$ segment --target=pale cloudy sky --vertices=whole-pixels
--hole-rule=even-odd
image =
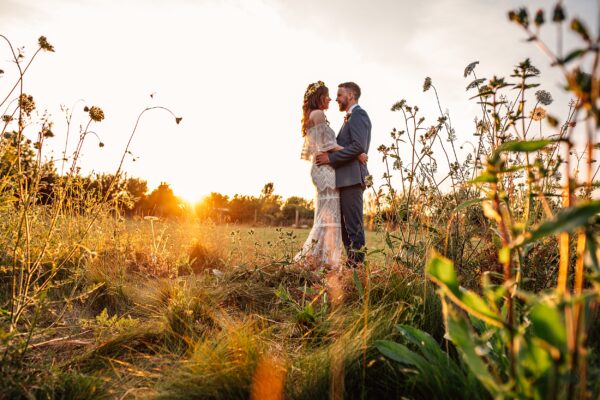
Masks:
[[[278,194],[311,197],[313,193],[308,163],[299,159],[301,145],[300,112],[302,96],[308,83],[323,79],[333,92],[339,82],[353,80],[362,87],[361,105],[368,111],[373,124],[370,169],[376,180],[385,171],[375,148],[388,141],[391,128],[401,126],[399,115],[389,111],[391,105],[402,97],[417,105],[434,121],[437,107],[431,92],[422,93],[423,78],[430,76],[440,95],[443,109],[449,108],[460,142],[472,140],[473,119],[479,110],[464,88],[471,81],[463,78],[464,67],[473,60],[481,61],[476,71],[480,77],[509,76],[513,66],[528,56],[543,71],[542,88],[551,92],[556,101],[550,108],[555,115],[566,115],[568,98],[560,91],[558,72],[549,68],[549,61],[524,38],[524,33],[505,16],[510,9],[526,4],[532,11],[542,6],[549,11],[555,2],[544,1],[448,0],[409,1],[399,0],[344,1],[340,0],[176,0],[170,1],[0,0],[1,32],[30,55],[35,49],[39,35],[46,35],[57,52],[40,54],[25,81],[25,92],[33,94],[40,109],[48,109],[56,123],[52,148],[57,157],[64,142],[64,124],[59,105],[75,106],[75,126],[86,121],[82,105],[99,105],[107,118],[93,128],[107,145],[100,149],[95,138],[89,136],[82,161],[83,171],[114,172],[139,112],[148,105],[163,105],[184,119],[179,127],[167,113],[154,111],[143,118],[131,149],[138,161],[126,160],[128,174],[146,179],[152,189],[161,181],[169,182],[177,194],[194,201],[211,192],[257,194],[266,182],[273,181]],[[578,15],[596,30],[597,3],[592,0],[565,1],[569,17]],[[0,95],[14,84],[14,71],[6,45],[0,43],[0,68],[6,72],[0,80]],[[327,115],[336,131],[343,117],[333,104]],[[549,23],[542,36],[553,42],[554,27]],[[567,49],[573,36],[567,32]]]

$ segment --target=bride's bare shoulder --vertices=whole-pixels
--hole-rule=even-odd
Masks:
[[[324,111],[320,110],[314,110],[310,113],[309,118],[313,126],[317,124],[322,123],[326,121],[326,117]]]

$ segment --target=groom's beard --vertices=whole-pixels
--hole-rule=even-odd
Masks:
[[[342,112],[346,111],[347,105],[349,103],[345,102],[340,102],[338,103],[339,107],[339,110]]]

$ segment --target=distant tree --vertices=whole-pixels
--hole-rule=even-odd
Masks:
[[[307,222],[314,218],[314,209],[312,201],[307,200],[301,197],[296,196],[292,196],[286,200],[283,206],[281,212],[281,223],[288,225],[295,223],[296,215],[297,210],[300,221]]]
[[[132,204],[127,210],[127,214],[140,214],[142,211],[142,206],[146,200],[147,196],[148,188],[147,181],[139,178],[127,178],[125,182],[125,189],[132,203]]]
[[[195,210],[196,216],[202,220],[211,219],[214,221],[221,221],[229,211],[224,211],[229,209],[229,196],[217,192],[213,192],[204,198],[201,202],[196,205]]]
[[[139,178],[127,178],[125,184],[126,189],[131,195],[136,202],[143,198],[145,198],[148,191],[147,181]]]
[[[64,206],[66,210],[70,210],[76,213],[84,213],[92,207],[102,203],[116,212],[130,216],[136,213],[141,214],[144,201],[148,190],[146,181],[138,178],[129,178],[124,175],[115,180],[115,174],[93,174],[86,176],[75,175],[71,176],[60,176],[55,186],[55,190],[66,190],[66,199]]]
[[[260,207],[257,213],[257,218],[259,221],[268,225],[273,225],[280,217],[282,201],[281,195],[274,195],[274,184],[270,182],[264,185],[261,194],[259,201]]]
[[[261,191],[261,197],[263,198],[267,198],[273,195],[274,191],[274,183],[272,182],[268,182],[270,183],[265,184],[262,190]]]
[[[182,216],[184,213],[184,205],[181,200],[176,197],[173,191],[167,183],[161,181],[161,184],[153,191],[149,194],[143,203],[142,209],[143,215],[151,215],[160,216],[165,218]]]
[[[235,194],[229,203],[229,211],[230,217],[232,222],[244,223],[245,222],[254,222],[255,217],[260,210],[260,199],[252,196],[242,195]]]
[[[86,195],[93,195],[96,202],[103,202],[113,208],[113,210],[119,213],[124,212],[129,214],[133,209],[136,201],[132,193],[128,190],[130,178],[123,176],[116,177],[114,174],[96,174],[91,176],[87,189],[88,193]],[[143,182],[143,189],[147,191],[147,187],[144,180],[139,182]],[[132,185],[135,189],[137,183]]]

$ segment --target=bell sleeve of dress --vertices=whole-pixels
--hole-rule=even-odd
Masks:
[[[326,152],[332,150],[338,146],[335,138],[335,134],[331,128],[325,123],[322,123],[315,126],[313,130],[315,133],[316,145],[316,149],[318,153],[322,152]]]
[[[316,148],[314,134],[314,129],[309,129],[304,137],[304,141],[302,149],[300,158],[303,160],[312,161],[313,157],[316,153]]]

